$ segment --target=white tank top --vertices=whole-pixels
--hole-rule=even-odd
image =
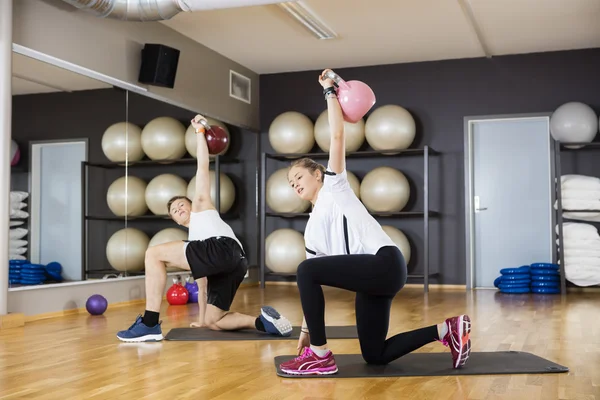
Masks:
[[[188,231],[188,240],[193,241],[199,240],[200,241],[213,237],[228,237],[234,239],[240,246],[243,249],[242,245],[229,225],[224,222],[216,210],[213,209],[200,212],[191,212]]]

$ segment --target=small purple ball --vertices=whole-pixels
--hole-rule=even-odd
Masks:
[[[101,295],[96,294],[89,297],[86,303],[86,310],[92,315],[102,315],[106,311],[108,304],[107,299]]]

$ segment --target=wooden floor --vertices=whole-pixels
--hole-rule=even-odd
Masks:
[[[493,291],[433,291],[424,296],[422,289],[406,288],[396,298],[392,311],[390,334],[440,322],[447,316],[467,312],[472,318],[473,351],[517,350],[530,352],[569,367],[571,372],[559,374],[357,379],[284,379],[275,375],[273,359],[276,355],[290,354],[295,351],[296,341],[202,342],[169,342],[138,344],[123,344],[115,336],[116,331],[128,328],[144,305],[110,308],[101,318],[80,314],[27,323],[25,327],[0,331],[0,399],[254,399],[260,400],[277,399],[542,399],[600,399],[600,295],[596,293],[569,294],[565,301],[559,296],[504,295]],[[302,322],[296,286],[269,286],[264,291],[255,286],[241,289],[234,305],[237,310],[255,315],[262,303],[274,306],[295,324]],[[327,309],[327,324],[354,325],[353,294],[335,289],[326,289]],[[197,305],[169,306],[165,304],[161,315],[164,335],[173,327],[187,327],[197,312]],[[334,353],[360,353],[358,340],[330,340]],[[434,343],[419,350],[426,352],[449,352],[442,344]]]

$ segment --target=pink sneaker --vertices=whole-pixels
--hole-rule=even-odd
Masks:
[[[333,374],[338,372],[334,357],[330,350],[325,357],[320,357],[313,352],[309,347],[305,347],[303,353],[298,357],[292,360],[280,364],[281,371],[288,374],[301,375],[309,375],[314,374],[318,375]]]
[[[447,324],[448,332],[440,341],[451,350],[453,362],[453,368],[457,369],[465,365],[469,357],[471,350],[471,339],[470,341],[471,322],[468,315],[461,315],[446,319],[445,323]]]

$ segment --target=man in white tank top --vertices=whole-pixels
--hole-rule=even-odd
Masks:
[[[204,327],[214,330],[229,330],[252,329],[278,336],[290,336],[292,329],[290,322],[271,307],[263,306],[258,317],[229,311],[236,293],[248,269],[247,261],[242,245],[229,225],[224,222],[215,208],[210,197],[209,158],[208,149],[204,135],[205,118],[198,114],[192,122],[197,134],[197,159],[198,163],[195,193],[192,200],[184,196],[173,197],[166,206],[170,216],[176,223],[189,229],[188,241],[176,241],[150,247],[146,251],[145,263],[146,309],[143,317],[139,316],[129,329],[118,332],[117,337],[126,342],[161,341],[163,338],[159,313],[166,282],[166,267],[173,266],[190,271],[199,286],[198,296],[199,312],[198,321],[191,324],[192,327]]]

